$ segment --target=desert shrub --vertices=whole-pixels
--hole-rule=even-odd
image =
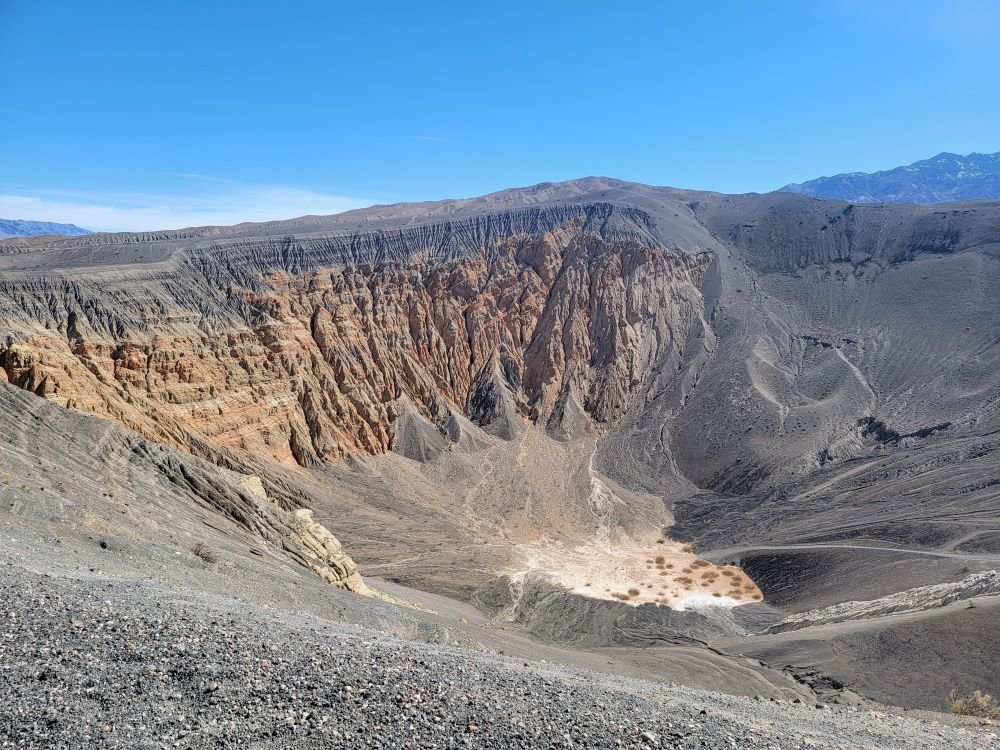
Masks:
[[[622,601],[627,601],[630,599],[630,595],[619,592],[612,592],[611,596]]]
[[[655,559],[655,563],[660,564],[664,564],[666,560],[664,556],[657,556]]]
[[[971,716],[981,718],[1000,720],[1000,704],[991,695],[983,693],[980,689],[968,694],[961,693],[957,690],[952,690],[948,699],[951,712],[956,715]]]
[[[628,594],[632,596],[638,596],[641,592],[639,589],[635,588],[629,588],[628,590]]]
[[[198,542],[191,548],[191,552],[196,556],[208,563],[216,563],[218,560],[218,554],[212,549],[202,542]]]

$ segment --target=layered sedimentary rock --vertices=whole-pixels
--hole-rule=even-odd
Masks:
[[[10,331],[0,349],[0,371],[8,381],[66,406],[110,416],[149,437],[198,451],[199,441],[305,466],[353,452],[382,453],[392,447],[394,422],[409,407],[442,429],[453,410],[505,435],[518,428],[519,419],[544,424],[561,420],[568,401],[576,402],[597,421],[606,422],[621,416],[650,365],[673,346],[702,305],[696,286],[710,259],[706,255],[679,252],[610,231],[608,237],[587,230],[588,212],[570,211],[528,220],[532,234],[493,225],[498,219],[486,216],[450,230],[483,234],[482,247],[435,253],[417,243],[394,252],[394,260],[346,265],[345,260],[366,258],[355,237],[292,262],[279,241],[176,253],[158,267],[10,274],[0,282],[3,323]],[[427,244],[427,231],[405,241]]]
[[[111,544],[121,552],[167,561],[163,570],[171,572],[170,558],[175,555],[193,559],[199,548],[212,563],[222,557],[252,571],[256,567],[272,569],[288,563],[306,567],[334,586],[363,594],[371,594],[353,561],[329,531],[312,520],[307,510],[292,512],[280,508],[257,477],[237,473],[143,438],[107,421],[92,419],[52,405],[0,382],[0,434],[3,438],[0,472],[0,499],[6,520],[56,530],[60,539],[74,540],[85,536],[106,548]]]
[[[944,607],[954,602],[970,601],[970,608],[974,608],[976,597],[1000,595],[1000,574],[994,570],[972,574],[958,582],[919,587],[906,590],[871,601],[846,601],[830,607],[798,613],[769,627],[765,632],[776,633],[851,620],[861,620],[900,614],[919,612]]]

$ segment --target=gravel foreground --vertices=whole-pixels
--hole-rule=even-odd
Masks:
[[[866,710],[737,698],[395,638],[385,633],[252,605],[217,595],[181,594],[153,585],[49,576],[6,565],[0,581],[0,747],[7,748],[691,748],[985,748],[1000,746],[990,727],[952,727]]]

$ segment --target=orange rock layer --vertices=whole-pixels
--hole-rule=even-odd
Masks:
[[[571,222],[543,235],[507,237],[476,254],[454,260],[429,259],[417,253],[407,259],[360,265],[340,265],[297,272],[267,267],[251,275],[224,256],[206,264],[195,258],[157,268],[89,270],[84,278],[6,279],[0,289],[0,319],[12,333],[0,339],[0,378],[73,408],[109,417],[148,437],[204,454],[205,446],[307,466],[354,452],[383,453],[393,445],[393,426],[402,411],[413,410],[442,429],[452,411],[465,414],[483,426],[501,431],[514,418],[550,425],[562,419],[568,403],[575,402],[597,423],[621,417],[653,362],[682,345],[688,325],[702,310],[696,283],[711,258],[631,241],[607,241]]]

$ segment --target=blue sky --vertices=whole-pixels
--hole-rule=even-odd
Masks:
[[[0,216],[67,221],[96,229],[151,229],[330,213],[361,205],[475,195],[507,187],[599,174],[650,183],[733,192],[762,191],[825,174],[892,167],[942,152],[1000,151],[1000,1],[834,0],[682,2],[550,2],[458,3],[185,1],[139,2],[0,0]]]

